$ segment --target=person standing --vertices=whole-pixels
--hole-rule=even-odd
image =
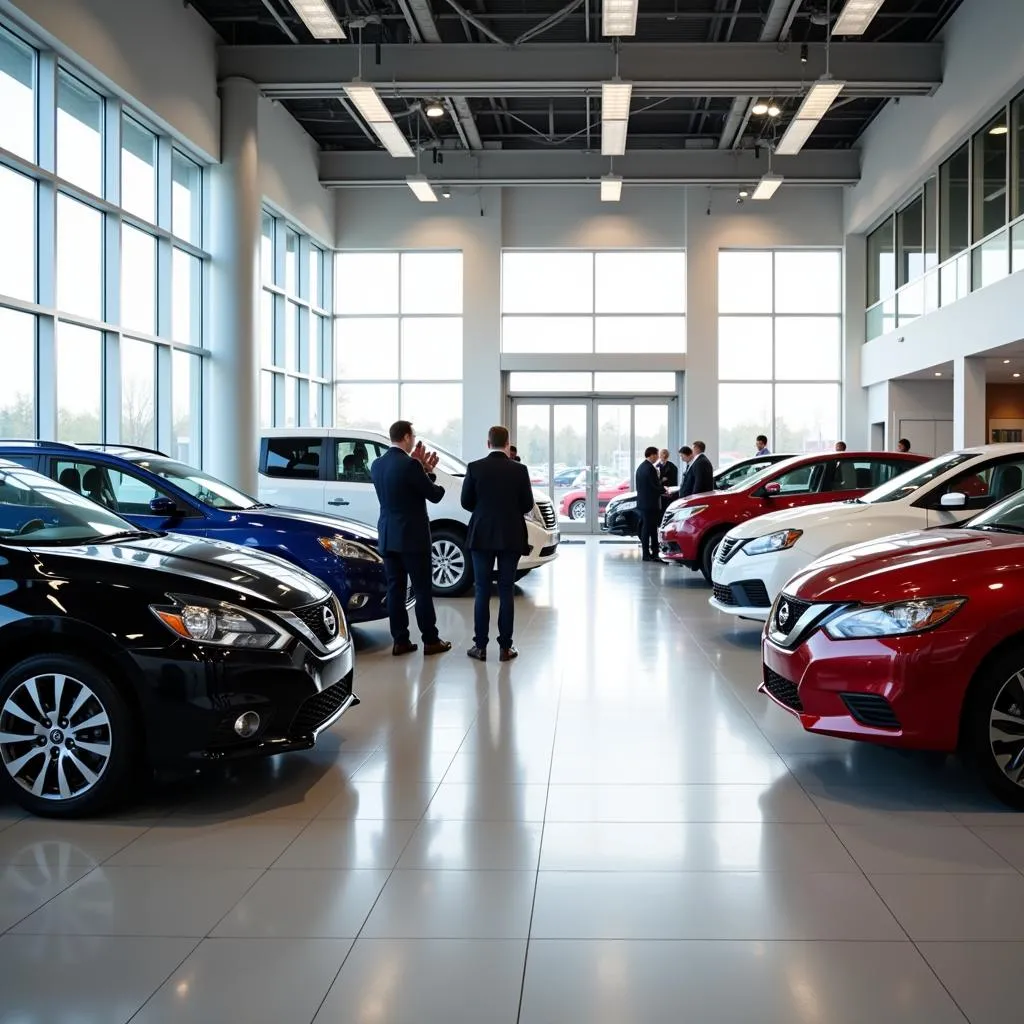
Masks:
[[[761,434],[756,437],[755,442],[756,447],[755,456],[767,456],[772,454],[768,446],[768,439],[766,435]]]
[[[387,583],[387,601],[394,657],[412,653],[418,648],[410,639],[408,610],[406,604],[407,580],[411,581],[415,598],[416,617],[424,647],[424,655],[436,655],[450,651],[452,644],[439,636],[432,594],[431,539],[426,502],[437,503],[444,497],[444,488],[436,484],[433,471],[438,461],[437,453],[428,453],[421,442],[416,441],[413,425],[409,421],[399,420],[390,426],[391,449],[372,463],[370,473],[380,506],[378,528],[380,553],[383,559]]]
[[[512,462],[521,463],[521,459],[518,454],[518,450],[516,446],[510,444],[509,448],[508,455]]]
[[[845,441],[840,440],[835,442],[834,450],[837,452],[847,452],[847,445]]]
[[[698,440],[691,443],[694,455],[689,467],[680,492],[680,497],[687,497],[694,494],[708,493],[714,490],[714,472],[712,463],[705,454],[706,446],[704,442]]]
[[[671,461],[669,450],[664,448],[659,451],[658,460],[656,464],[663,490],[661,507],[663,514],[669,503],[675,498],[678,489],[679,481],[679,468]],[[669,494],[670,489],[673,493]]]
[[[898,442],[897,450],[902,453],[909,453],[911,450],[911,442],[905,438],[901,438]]]
[[[657,534],[662,512],[662,499],[664,491],[658,471],[655,466],[659,453],[658,449],[652,446],[645,449],[644,461],[640,463],[635,474],[635,488],[637,496],[637,509],[640,519],[640,536],[643,561],[658,561],[658,539]]]
[[[462,487],[461,506],[471,513],[467,541],[472,559],[475,583],[474,640],[467,656],[485,662],[489,635],[489,604],[492,575],[497,564],[499,605],[498,628],[499,660],[506,663],[519,655],[513,643],[515,574],[520,557],[529,549],[525,516],[534,508],[534,497],[527,468],[510,457],[509,432],[504,426],[494,426],[489,430],[487,444],[489,453],[485,458],[469,463]]]

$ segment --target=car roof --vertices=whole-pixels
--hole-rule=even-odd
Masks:
[[[354,429],[334,427],[330,428],[267,428],[261,431],[261,437],[271,438],[316,438],[320,437],[331,438],[336,438],[340,437],[382,442],[386,444],[391,444],[389,436],[381,432],[362,429]]]

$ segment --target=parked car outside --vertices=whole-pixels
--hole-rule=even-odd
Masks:
[[[636,491],[630,491],[613,497],[605,507],[605,513],[601,529],[606,532],[620,536],[639,536],[639,516],[636,510]],[[794,457],[788,454],[770,455],[753,457],[720,470],[714,476],[714,490],[727,490],[770,465]],[[669,489],[669,495],[676,494],[679,488]]]
[[[710,603],[720,611],[746,618],[764,621],[777,594],[791,577],[818,558],[843,547],[908,530],[954,525],[1021,488],[1024,479],[1024,444],[983,446],[946,454],[889,481],[861,497],[842,503],[772,513],[737,526],[728,533],[712,566],[713,595]]]
[[[259,467],[259,494],[262,501],[320,512],[337,512],[355,521],[375,528],[379,518],[379,505],[369,472],[372,462],[391,447],[387,436],[378,432],[343,428],[266,430],[261,440]],[[431,526],[434,593],[439,596],[456,596],[467,591],[473,584],[472,564],[465,541],[470,514],[461,507],[461,488],[467,465],[452,454],[439,450],[441,458],[436,470],[437,481],[445,490],[445,496],[439,504],[428,504]],[[520,559],[517,578],[555,559],[560,538],[552,504],[548,498],[537,494],[533,510],[526,517],[529,551]]]
[[[997,796],[1024,810],[1024,493],[1018,493],[960,527],[912,531],[843,549],[811,564],[785,585],[773,608],[763,639],[763,692],[784,709],[797,716],[807,731],[899,747],[949,752],[961,748]]]
[[[101,504],[140,528],[218,539],[278,556],[310,573],[335,592],[351,624],[386,618],[386,576],[377,548],[377,532],[349,519],[275,507],[260,502],[205,472],[148,450],[123,446],[76,446],[53,442],[0,442],[0,455],[43,474]]]
[[[580,484],[564,494],[561,499],[559,510],[560,518],[582,523],[587,517],[587,510],[586,506],[587,492],[585,484]],[[598,514],[604,513],[609,502],[614,498],[629,491],[631,484],[629,480],[615,482],[615,477],[600,477],[598,484]]]
[[[829,452],[797,456],[772,465],[748,478],[732,489],[694,495],[669,504],[659,531],[661,555],[665,560],[700,570],[710,583],[712,576],[712,564],[716,549],[729,531],[739,524],[774,511],[856,498],[925,459],[912,454],[867,452]]]
[[[0,791],[36,814],[63,817],[93,814],[125,795],[142,765],[169,767],[310,748],[319,734],[358,701],[352,690],[354,655],[344,613],[335,596],[318,580],[282,559],[204,538],[141,531],[103,506],[7,460],[1,460],[0,479]]]

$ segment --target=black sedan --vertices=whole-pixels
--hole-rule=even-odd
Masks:
[[[95,813],[122,796],[141,765],[164,767],[310,748],[318,735],[357,701],[352,691],[353,649],[344,614],[333,594],[316,579],[282,560],[225,543],[139,530],[104,508],[38,474],[0,461],[0,791],[37,814],[65,817]]]
[[[639,518],[636,508],[636,492],[627,492],[611,499],[605,509],[602,530],[617,536],[639,536]],[[793,457],[788,454],[757,456],[731,465],[718,471],[714,478],[715,490],[726,490],[737,485],[745,478],[771,464]]]

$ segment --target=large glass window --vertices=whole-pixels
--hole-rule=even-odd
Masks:
[[[58,420],[57,430],[58,440],[73,443],[94,443],[103,439],[102,419],[103,401],[103,334],[98,331],[63,322],[57,325],[56,350]]]
[[[194,245],[200,245],[202,238],[202,168],[176,149],[172,152],[172,230],[174,235]]]
[[[0,243],[0,294],[33,302],[36,296],[36,184],[34,180],[0,165],[0,207],[4,212],[3,234]]]
[[[1007,158],[1009,133],[1005,109],[974,137],[974,220],[973,241],[979,241],[1007,224]]]
[[[124,209],[150,222],[156,222],[157,176],[156,172],[157,152],[157,137],[132,118],[124,116],[122,120],[121,183],[121,204]]]
[[[3,371],[0,375],[0,436],[12,438],[30,438],[36,436],[35,399],[36,317],[30,314],[0,307],[0,336],[4,352]]]
[[[157,249],[156,238],[125,223],[122,228],[121,322],[127,329],[152,334],[156,334],[156,263]]]
[[[868,304],[872,305],[894,293],[896,286],[895,250],[894,239],[894,219],[890,217],[867,237],[868,264]]]
[[[35,116],[35,90],[36,56],[34,51],[14,36],[0,28],[0,141],[0,146],[27,160],[35,160],[36,121]]]
[[[897,274],[897,284],[901,286],[921,275],[924,271],[923,212],[923,195],[919,195],[897,214],[897,245],[898,251]]]
[[[103,319],[103,289],[104,249],[103,214],[91,207],[62,193],[57,196],[56,220],[57,224],[56,252],[57,258],[57,305],[60,310],[97,320]]]
[[[753,455],[755,436],[765,433],[775,451],[795,453],[829,449],[838,438],[841,368],[842,254],[837,250],[782,250],[774,251],[723,251],[719,253],[719,442],[722,465]],[[884,247],[875,245],[875,256],[883,254]],[[892,259],[891,222],[888,258]]]
[[[419,434],[458,454],[462,445],[462,371],[463,367],[462,306],[463,254],[456,252],[405,252],[397,253],[338,253],[335,265],[336,315],[334,325],[336,392],[336,425],[384,431],[399,416],[413,420]]]
[[[62,68],[58,73],[57,100],[57,172],[58,176],[96,195],[103,195],[103,119],[104,105],[102,97]]]
[[[970,241],[970,148],[966,143],[948,160],[940,166],[939,175],[940,262],[968,248]]]
[[[124,443],[153,448],[156,443],[156,353],[155,346],[150,343],[124,338],[120,348],[121,374],[121,433],[120,440]]]

